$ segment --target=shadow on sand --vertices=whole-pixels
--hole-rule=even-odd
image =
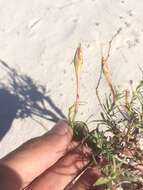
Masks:
[[[0,67],[5,70],[8,76],[8,80],[9,84],[5,85],[1,80],[0,85],[0,140],[1,140],[10,128],[14,119],[17,118],[21,118],[21,119],[25,118],[30,117],[34,120],[33,116],[37,116],[41,118],[55,122],[56,122],[60,119],[65,117],[61,110],[56,106],[50,97],[46,95],[46,90],[44,86],[39,84],[38,84],[32,80],[32,78],[24,74],[20,74],[14,69],[8,66],[8,64],[1,60],[0,61]]]

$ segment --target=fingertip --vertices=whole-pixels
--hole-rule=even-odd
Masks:
[[[66,120],[59,120],[57,124],[52,128],[50,132],[52,133],[56,133],[60,135],[64,135],[68,133],[72,135],[73,135],[73,133],[72,128],[71,128]]]

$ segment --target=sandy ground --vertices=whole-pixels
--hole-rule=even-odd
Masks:
[[[95,90],[100,69],[101,47],[103,47],[103,55],[107,50],[108,42],[119,29],[123,29],[113,42],[111,52],[109,64],[111,68],[114,84],[121,85],[126,89],[130,80],[138,81],[142,77],[138,65],[143,66],[143,0],[51,0],[0,0],[0,141],[0,158],[30,138],[43,134],[45,130],[43,126],[48,130],[58,119],[66,117],[68,112],[68,106],[72,104],[74,100],[74,87],[75,81],[72,60],[77,46],[81,41],[84,54],[84,64],[81,85],[81,100],[85,103],[80,107],[79,118],[85,120],[93,113],[95,118],[98,113],[98,105]],[[103,83],[102,88],[103,93],[108,89],[107,85]]]

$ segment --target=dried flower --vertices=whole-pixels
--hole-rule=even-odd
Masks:
[[[76,97],[75,102],[69,109],[69,118],[70,122],[73,122],[75,119],[76,113],[78,112],[79,100],[79,86],[80,78],[81,70],[83,63],[83,55],[81,45],[80,43],[78,47],[76,50],[74,58],[74,63],[76,78]]]
[[[113,103],[115,103],[115,91],[112,84],[111,76],[108,64],[107,59],[106,60],[103,56],[102,58],[102,70],[105,78],[111,90],[113,97]]]
[[[75,69],[77,80],[79,80],[82,66],[83,64],[83,55],[81,45],[80,43],[79,46],[76,51],[74,58],[74,63]]]

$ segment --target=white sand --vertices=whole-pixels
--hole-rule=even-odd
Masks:
[[[113,43],[110,60],[110,65],[114,83],[127,87],[130,79],[137,81],[142,77],[137,65],[143,66],[143,0],[60,0],[0,0],[0,57],[1,61],[0,66],[0,126],[1,135],[0,150],[0,158],[11,151],[22,143],[31,138],[43,134],[45,131],[34,119],[38,120],[48,129],[54,124],[47,119],[42,119],[41,116],[49,118],[49,113],[59,118],[58,114],[60,109],[66,116],[68,112],[68,106],[72,104],[74,100],[74,69],[71,63],[76,48],[79,42],[82,43],[84,54],[84,65],[81,86],[81,101],[86,102],[80,109],[79,118],[85,120],[92,114],[98,113],[97,100],[95,96],[95,89],[100,67],[100,57],[101,43],[104,47],[104,53],[109,41],[119,28],[122,28],[122,32],[118,36]],[[41,88],[35,89],[39,85],[45,87],[46,93]],[[106,92],[107,86],[103,84],[102,91]],[[40,115],[40,118],[31,113],[32,112]],[[2,130],[3,126],[7,131]],[[35,87],[32,82],[37,85]]]

